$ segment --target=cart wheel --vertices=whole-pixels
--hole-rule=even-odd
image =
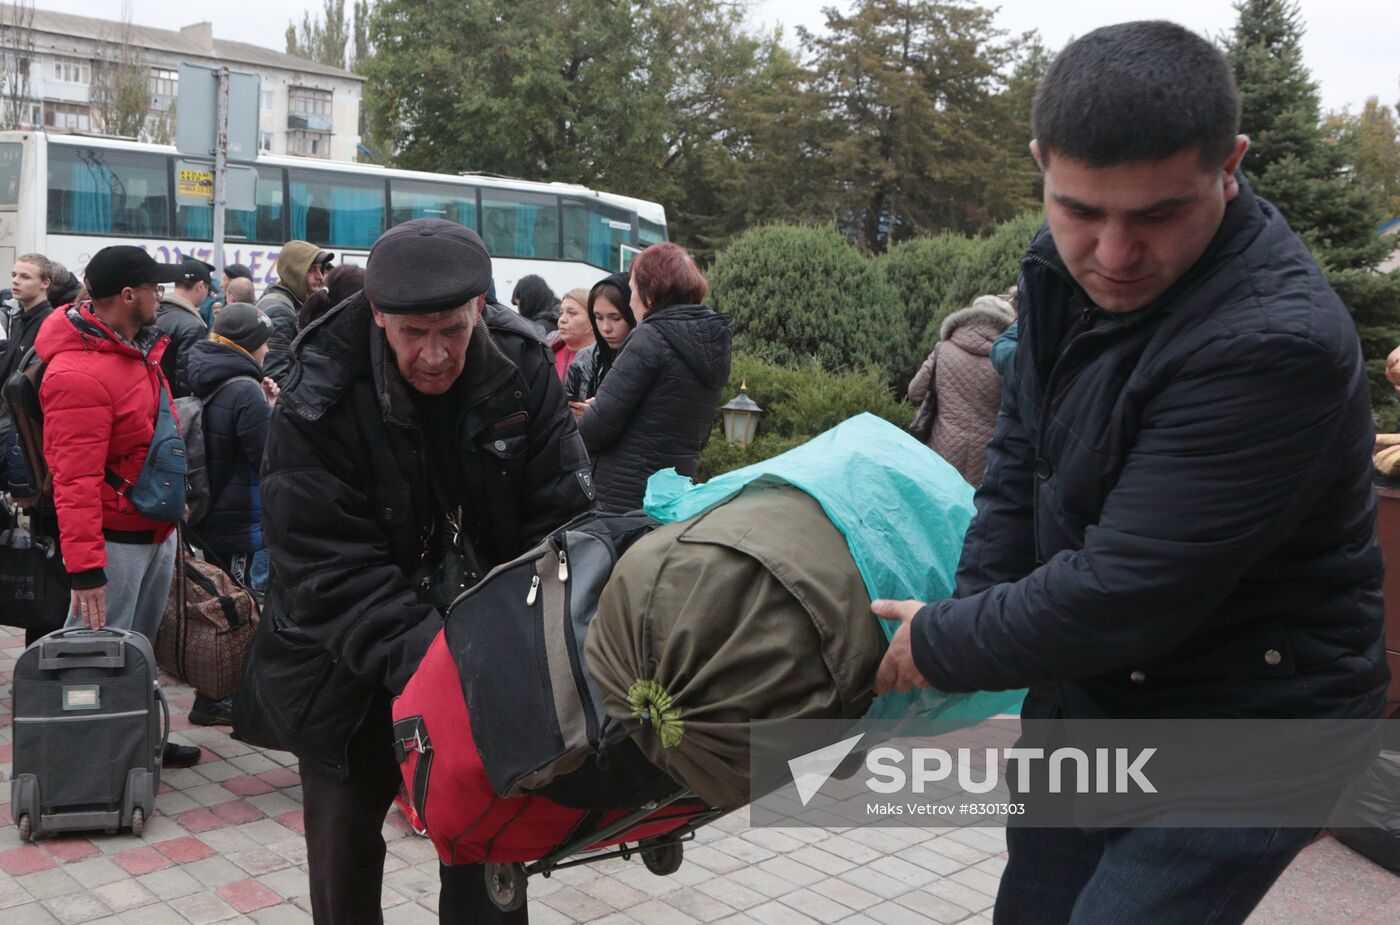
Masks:
[[[19,817],[18,824],[18,831],[20,839],[26,842],[31,841],[33,835],[30,814],[24,813]]]
[[[485,876],[488,895],[495,906],[503,912],[511,912],[524,906],[526,901],[527,876],[522,865],[517,862],[507,864],[485,864]]]
[[[142,809],[138,807],[133,809],[131,821],[131,831],[134,836],[139,837],[142,835],[144,827],[144,813]]]
[[[649,871],[658,876],[667,876],[676,872],[680,868],[683,858],[683,845],[678,842],[666,842],[652,846],[643,848],[641,852],[642,860]]]

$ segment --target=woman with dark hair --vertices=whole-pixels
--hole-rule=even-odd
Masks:
[[[593,462],[593,477],[599,510],[623,512],[640,508],[649,476],[662,469],[673,466],[681,475],[693,476],[701,449],[709,436],[730,369],[732,334],[728,318],[701,304],[708,293],[707,282],[692,257],[676,244],[664,243],[650,246],[635,258],[631,273],[631,308],[638,325],[579,420],[579,429]]]
[[[324,276],[324,288],[316,290],[304,301],[298,316],[298,329],[305,328],[332,308],[363,289],[365,273],[362,267],[349,264],[344,264],[331,270]]]
[[[513,292],[511,301],[522,317],[532,322],[539,330],[541,337],[548,342],[551,334],[557,334],[557,325],[560,313],[560,302],[544,279],[540,275],[531,274],[520,279]]]
[[[568,369],[565,379],[565,396],[577,420],[597,394],[600,386],[637,322],[631,307],[630,277],[623,272],[603,278],[591,288],[587,300],[587,315],[594,334],[594,344],[581,350]]]

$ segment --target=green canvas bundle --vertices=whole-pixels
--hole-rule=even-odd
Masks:
[[[870,611],[870,599],[843,537],[811,496],[790,485],[753,486],[690,520],[656,529],[621,557],[604,591],[586,643],[587,670],[604,695],[605,710],[636,730],[644,713],[652,727],[635,738],[648,759],[714,806],[738,806],[749,802],[749,723],[761,719],[859,719],[872,704],[872,681],[887,643]]]

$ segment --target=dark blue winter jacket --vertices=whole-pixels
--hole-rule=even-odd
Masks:
[[[935,687],[950,691],[1032,687],[1032,702],[1072,717],[1372,717],[1379,716],[1389,675],[1383,643],[1382,560],[1376,537],[1377,498],[1371,483],[1373,433],[1367,378],[1356,327],[1305,247],[1278,212],[1243,185],[1204,255],[1170,290],[1142,310],[1113,316],[1094,307],[1066,270],[1048,230],[1040,231],[1021,267],[1020,344],[1008,373],[986,472],[961,558],[955,598],[930,604],[915,618],[913,638],[915,665]]]
[[[203,425],[212,503],[207,517],[193,529],[201,542],[219,558],[263,549],[259,474],[271,412],[261,387],[262,369],[249,355],[234,347],[205,340],[189,348],[188,374],[194,395],[206,400],[222,382],[241,375],[251,378],[231,383],[205,402]]]

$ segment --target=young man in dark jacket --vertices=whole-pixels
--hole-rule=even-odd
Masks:
[[[172,290],[165,293],[161,299],[157,314],[157,327],[171,339],[162,361],[162,366],[175,398],[191,395],[186,366],[189,350],[208,337],[208,329],[199,309],[211,290],[213,265],[194,258],[186,258],[181,264],[181,273]]]
[[[42,254],[31,253],[22,255],[15,261],[10,272],[10,299],[0,307],[0,326],[6,333],[5,339],[0,339],[0,387],[18,369],[25,354],[32,348],[40,326],[54,309],[48,295],[53,273],[51,262]],[[13,454],[10,448],[18,445],[7,409],[0,405],[0,474],[6,473],[9,459]],[[9,479],[0,479],[0,490],[8,490]],[[19,479],[20,474],[17,470],[14,478]]]
[[[477,234],[450,221],[406,221],[378,239],[367,262],[365,289],[307,330],[298,343],[286,385],[273,412],[262,475],[265,538],[273,560],[264,631],[255,650],[257,681],[251,703],[242,688],[235,705],[238,729],[245,709],[300,757],[314,919],[324,925],[378,923],[384,847],[379,828],[401,781],[391,745],[390,698],[402,690],[443,623],[442,603],[591,504],[587,459],[548,352],[528,322],[505,309],[483,306],[491,275],[488,253]],[[441,922],[524,921],[524,911],[504,916],[486,898],[480,865],[442,869]],[[461,580],[438,580],[448,561],[460,567]]]
[[[877,691],[921,685],[949,691],[1031,688],[1022,713],[1026,719],[1365,719],[1379,716],[1388,679],[1382,636],[1382,571],[1370,461],[1373,439],[1367,379],[1355,326],[1310,254],[1274,207],[1254,195],[1238,170],[1249,144],[1238,132],[1240,103],[1227,61],[1209,42],[1173,24],[1139,22],[1098,29],[1066,47],[1042,81],[1035,101],[1033,151],[1043,170],[1048,221],[1021,266],[1020,334],[951,601],[876,603],[876,613],[903,621],[877,677]],[[1009,828],[1009,857],[996,906],[996,922],[1242,922],[1316,828]],[[1300,747],[1290,769],[1301,788],[1344,779],[1369,757],[1361,744],[1337,754]]]
[[[298,332],[297,318],[303,304],[309,295],[322,287],[325,272],[329,269],[335,255],[305,241],[295,240],[286,243],[280,251],[276,265],[277,282],[269,286],[256,305],[271,320],[274,329],[264,367],[266,374],[280,385],[285,385],[292,365],[290,347]]]

